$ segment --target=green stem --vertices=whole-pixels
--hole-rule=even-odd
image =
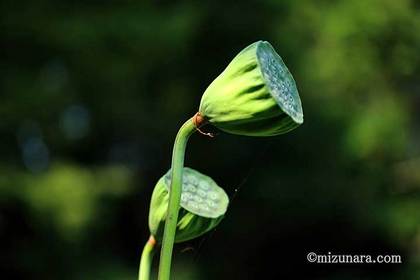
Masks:
[[[194,124],[194,118],[191,118],[183,124],[178,133],[175,140],[172,157],[171,182],[167,217],[165,223],[164,233],[160,258],[159,271],[158,280],[170,280],[170,275],[172,254],[175,237],[178,214],[180,206],[180,201],[182,185],[182,177],[186,145],[190,136],[195,132],[196,128]]]
[[[151,268],[154,252],[154,250],[156,242],[153,236],[151,235],[149,239],[146,243],[142,252],[139,270],[138,280],[149,280],[150,278],[150,274]]]

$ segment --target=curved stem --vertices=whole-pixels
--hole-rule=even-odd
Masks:
[[[190,136],[195,132],[196,128],[194,122],[194,118],[191,118],[182,125],[176,137],[173,149],[172,159],[171,178],[172,178],[171,182],[167,217],[165,223],[164,233],[160,258],[159,271],[158,280],[170,280],[170,273],[172,256],[173,246],[175,238],[176,228],[178,218],[178,214],[180,206],[180,202],[182,183],[182,177],[186,145]]]
[[[149,239],[146,243],[142,252],[139,270],[138,280],[149,280],[150,278],[151,265],[152,263],[156,241],[152,235],[151,235]]]

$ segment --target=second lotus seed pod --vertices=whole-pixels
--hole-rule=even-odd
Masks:
[[[183,181],[180,208],[176,233],[175,242],[183,242],[197,237],[207,232],[217,226],[222,219],[227,209],[229,201],[228,197],[222,188],[221,188],[209,177],[191,168],[184,168],[183,173]],[[170,171],[158,181],[153,192],[149,213],[149,230],[159,243],[162,239],[165,219],[167,214],[171,177]]]

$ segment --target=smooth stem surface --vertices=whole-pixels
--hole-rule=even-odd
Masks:
[[[158,280],[169,280],[171,267],[172,254],[175,237],[178,214],[180,206],[180,201],[182,186],[182,178],[186,145],[190,136],[195,132],[196,128],[194,124],[193,117],[183,124],[178,133],[175,140],[172,157],[171,177],[172,179],[170,189],[168,211],[165,223],[164,233],[160,258]]]
[[[151,268],[154,252],[154,250],[156,242],[153,236],[150,236],[149,240],[146,243],[142,252],[140,263],[139,270],[138,280],[150,280],[150,274]]]

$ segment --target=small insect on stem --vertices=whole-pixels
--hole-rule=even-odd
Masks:
[[[193,120],[193,122],[196,128],[196,129],[200,134],[211,137],[212,138],[216,135],[212,134],[214,133],[204,132],[199,128],[202,126],[206,125],[207,123],[206,119],[202,116],[200,112],[198,112],[194,115]]]

